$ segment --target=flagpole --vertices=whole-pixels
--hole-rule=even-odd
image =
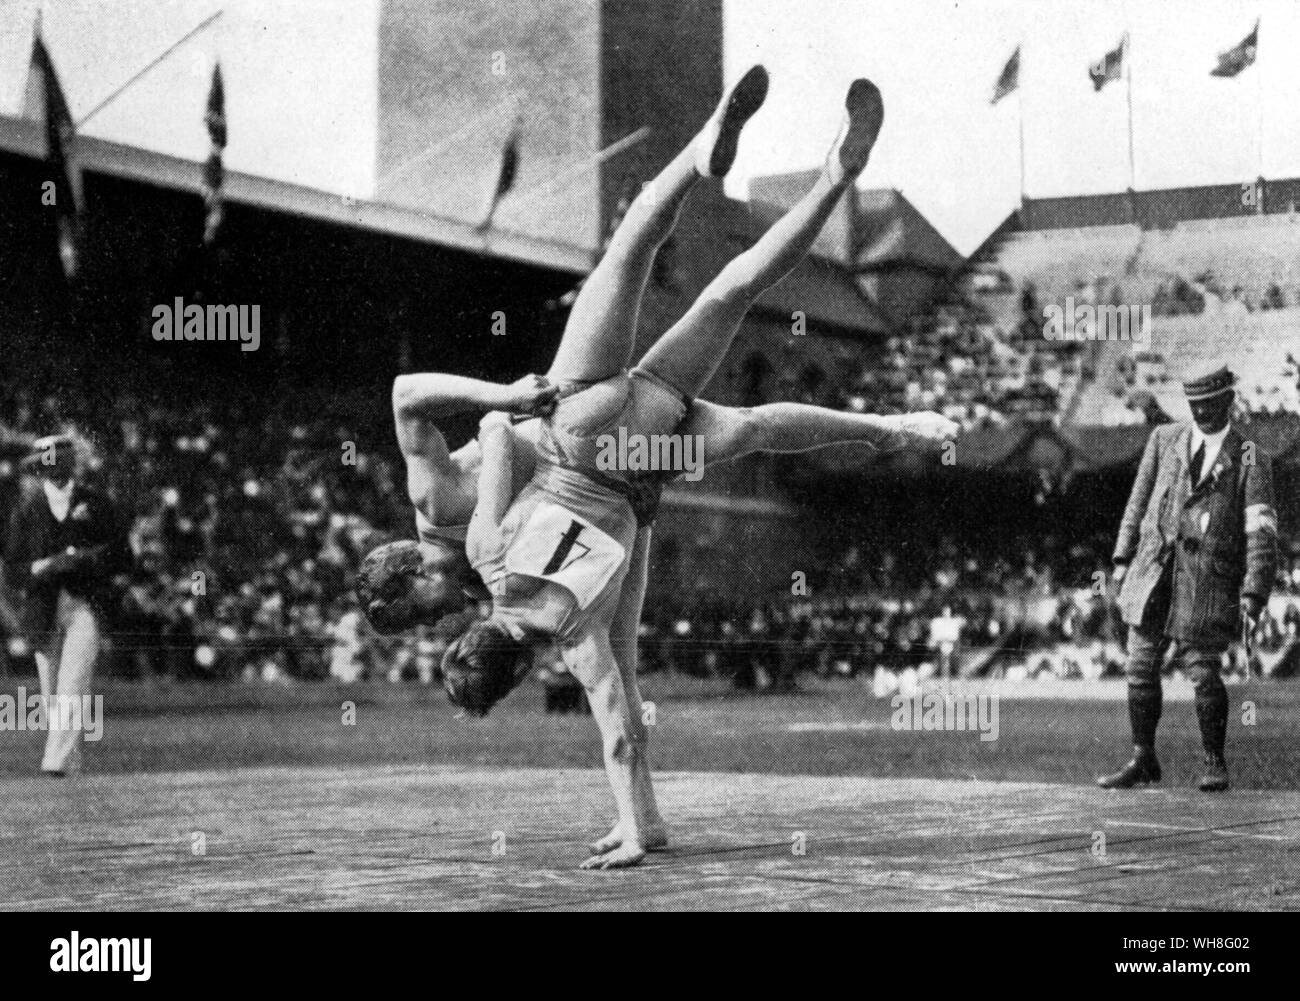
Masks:
[[[166,59],[183,44],[224,15],[224,9],[220,9],[188,32],[101,101],[84,116],[75,123],[75,127],[79,129],[115,100],[141,78]]]
[[[648,126],[643,126],[634,132],[615,142],[597,153],[574,164],[569,168],[532,187],[516,193],[513,198],[517,203],[523,199],[551,189],[562,182],[596,167],[634,145],[647,139],[653,130]]]
[[[512,106],[515,117],[519,115],[518,97],[512,94],[478,115],[474,115],[463,125],[452,133],[434,141],[380,177],[379,184],[387,185],[417,164],[435,155],[454,143],[458,142],[475,129],[481,127],[485,119],[496,115],[504,108]]]
[[[1133,120],[1132,87],[1132,66],[1131,41],[1129,33],[1125,31],[1124,42],[1124,60],[1126,64],[1128,128],[1128,154],[1130,173],[1130,201],[1134,222],[1136,222],[1136,181],[1135,166]]]
[[[492,195],[485,215],[477,227],[481,231],[486,231],[491,225],[496,212],[504,196],[513,185],[514,177],[518,169],[518,163],[521,120],[517,110],[504,147],[503,148]]]
[[[1255,30],[1256,46],[1255,60],[1256,65],[1258,122],[1257,123],[1258,150],[1257,177],[1262,182],[1264,175],[1264,108],[1262,78],[1262,69],[1259,65],[1259,30],[1262,19],[1262,14],[1258,17]],[[1257,201],[1257,210],[1262,211],[1263,191]]]
[[[1024,210],[1026,199],[1025,137],[1024,132],[1023,97],[1023,87],[1019,87],[1017,96],[1018,104],[1019,150],[1020,184],[1020,201],[1022,216]]]

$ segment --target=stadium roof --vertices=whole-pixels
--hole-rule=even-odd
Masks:
[[[1265,180],[1261,178],[1242,183],[1032,199],[1025,200],[1021,215],[1022,228],[1029,230],[1070,229],[1135,224],[1145,229],[1165,229],[1181,221],[1238,217],[1258,206],[1263,213],[1293,212],[1300,203],[1300,179]]]
[[[495,229],[484,231],[464,221],[436,216],[408,207],[401,207],[370,200],[349,198],[312,188],[236,172],[226,172],[223,192],[229,202],[354,227],[485,256],[497,257],[552,270],[584,275],[594,265],[591,253],[579,247]],[[77,137],[76,153],[82,166],[87,171],[186,192],[201,193],[202,163],[87,136]],[[35,159],[45,156],[45,140],[40,122],[0,114],[0,151]]]

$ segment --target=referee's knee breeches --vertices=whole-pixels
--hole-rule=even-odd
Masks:
[[[1145,632],[1135,627],[1131,627],[1128,634],[1127,655],[1125,673],[1129,688],[1159,690],[1161,686],[1161,678],[1160,669],[1164,651],[1168,642],[1163,635]]]
[[[1194,686],[1198,697],[1212,697],[1225,690],[1221,676],[1222,650],[1200,649],[1193,648],[1187,650],[1183,656],[1185,669]]]

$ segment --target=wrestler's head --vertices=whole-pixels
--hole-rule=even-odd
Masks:
[[[422,623],[432,624],[446,615],[462,610],[466,603],[466,578],[471,572],[463,550],[451,545],[404,540],[385,544],[371,551],[362,561],[355,583],[355,590],[363,611],[373,626],[381,633],[398,632]]]
[[[476,621],[446,651],[442,664],[444,687],[452,704],[474,716],[485,717],[492,707],[521,681],[532,665],[532,647],[513,636],[504,625],[491,619]]]

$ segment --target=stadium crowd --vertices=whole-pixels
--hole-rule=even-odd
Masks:
[[[1058,413],[1082,374],[1083,355],[1081,343],[1051,343],[1042,337],[1042,323],[1026,315],[1021,324],[1005,330],[972,304],[956,302],[943,305],[931,316],[914,321],[907,335],[888,338],[880,365],[864,369],[845,395],[845,407],[860,412],[901,412],[935,409],[966,427],[1004,423],[1016,417],[1032,421],[1049,420]]]
[[[452,620],[405,637],[378,637],[359,614],[350,585],[359,558],[381,539],[412,533],[399,459],[354,441],[355,412],[373,401],[299,390],[281,407],[248,390],[223,401],[167,399],[148,390],[114,395],[98,405],[32,393],[22,382],[0,379],[0,428],[16,440],[77,425],[95,438],[85,452],[91,471],[130,512],[135,568],[122,579],[109,671],[145,677],[385,677],[433,680],[447,642],[465,623]],[[817,598],[754,604],[731,602],[704,592],[647,602],[641,637],[646,667],[736,676],[744,685],[784,684],[799,671],[855,673],[929,666],[936,662],[935,623],[958,620],[962,650],[1066,650],[1041,670],[1092,675],[1118,669],[1118,628],[1113,605],[1092,591],[1092,574],[1105,565],[1105,537],[1066,547],[1051,538],[1019,538],[1013,560],[1003,552],[963,552],[946,537],[904,560],[886,546],[866,554],[852,546],[835,564]],[[1085,343],[1045,340],[1035,282],[1014,283],[995,269],[991,282],[1011,308],[994,317],[979,295],[955,295],[887,341],[877,362],[844,380],[784,380],[788,397],[875,413],[937,409],[966,426],[1058,417],[1082,379],[1095,377]],[[1154,312],[1175,316],[1208,308],[1264,311],[1296,304],[1286,289],[1228,290],[1210,272],[1192,279],[1170,278],[1153,288]],[[1260,632],[1264,650],[1295,634],[1300,615],[1300,554],[1293,554]],[[1115,278],[1094,277],[1073,287],[1080,303],[1122,303],[1126,292]],[[0,500],[12,499],[17,484],[16,454],[0,459]],[[980,654],[958,658],[966,670],[997,660]],[[1291,357],[1294,394],[1300,400],[1300,365]]]
[[[886,339],[881,357],[829,390],[831,404],[859,412],[890,413],[935,409],[967,428],[1014,421],[1047,422],[1063,419],[1079,388],[1098,375],[1097,356],[1089,343],[1045,338],[1043,303],[1061,301],[1061,297],[1028,278],[1018,284],[1003,272],[995,271],[956,291],[930,314],[912,319],[903,333]],[[1227,324],[1250,314],[1300,307],[1300,289],[1285,288],[1275,282],[1260,288],[1229,284],[1210,269],[1187,278],[1176,275],[1130,279],[1102,274],[1074,281],[1066,290],[1077,305],[1110,306],[1139,302],[1150,304],[1152,317],[1213,315]],[[1288,354],[1285,369],[1278,373],[1277,385],[1239,387],[1252,408],[1300,412],[1300,353]],[[1118,390],[1126,398],[1141,387],[1137,372],[1141,364],[1159,369],[1165,359],[1142,351],[1135,357],[1121,357]],[[996,299],[1010,295],[1011,309],[995,308]]]
[[[1094,678],[1122,673],[1124,628],[1104,577],[1093,576],[1106,564],[1107,540],[1101,536],[1064,546],[1058,538],[1023,536],[1008,551],[961,551],[952,538],[941,538],[933,549],[902,560],[894,549],[883,548],[866,555],[851,545],[827,573],[825,596],[777,600],[755,605],[708,594],[668,596],[649,605],[642,626],[642,659],[646,670],[675,669],[695,674],[733,676],[742,687],[782,687],[804,670],[821,675],[887,675]],[[1300,638],[1300,549],[1293,549],[1283,563],[1276,590],[1253,640],[1266,657]],[[1229,673],[1244,674],[1248,665],[1238,657]]]
[[[113,626],[110,671],[147,677],[244,674],[269,679],[327,676],[334,648],[379,643],[364,634],[350,589],[359,557],[384,536],[405,530],[411,513],[401,505],[400,470],[385,456],[358,447],[344,417],[346,405],[294,396],[292,414],[260,405],[254,397],[212,402],[120,395],[96,415],[56,397],[38,398],[19,385],[5,386],[0,421],[16,439],[74,426],[92,434],[82,454],[89,473],[128,511],[134,567],[116,581],[120,601]],[[0,488],[9,500],[17,490],[18,467],[12,455],[0,467]]]
[[[105,667],[109,673],[143,678],[356,679],[369,678],[436,680],[442,652],[467,621],[457,617],[404,636],[382,637],[369,628],[357,606],[350,585],[360,557],[379,541],[413,531],[400,460],[393,453],[359,447],[350,428],[358,401],[293,394],[292,407],[268,405],[253,393],[221,402],[118,394],[98,410],[0,383],[0,426],[16,440],[76,425],[95,437],[85,452],[88,469],[129,514],[134,567],[116,580],[118,600]],[[983,552],[942,537],[902,554],[886,546],[866,551],[853,545],[829,559],[812,595],[747,604],[718,594],[706,582],[649,600],[640,636],[644,668],[733,677],[739,685],[784,687],[801,671],[848,674],[942,669],[965,672],[1001,670],[998,651],[1017,650],[1011,670],[1089,677],[1118,670],[1121,658],[1116,610],[1092,585],[1109,541],[1101,536],[1065,545],[1059,538],[1025,536],[1012,547]],[[1300,626],[1300,551],[1292,553],[1260,634],[1263,648],[1277,647]],[[20,473],[13,451],[0,462],[0,500],[9,509]],[[29,655],[20,637],[10,637],[5,652],[11,659]]]

